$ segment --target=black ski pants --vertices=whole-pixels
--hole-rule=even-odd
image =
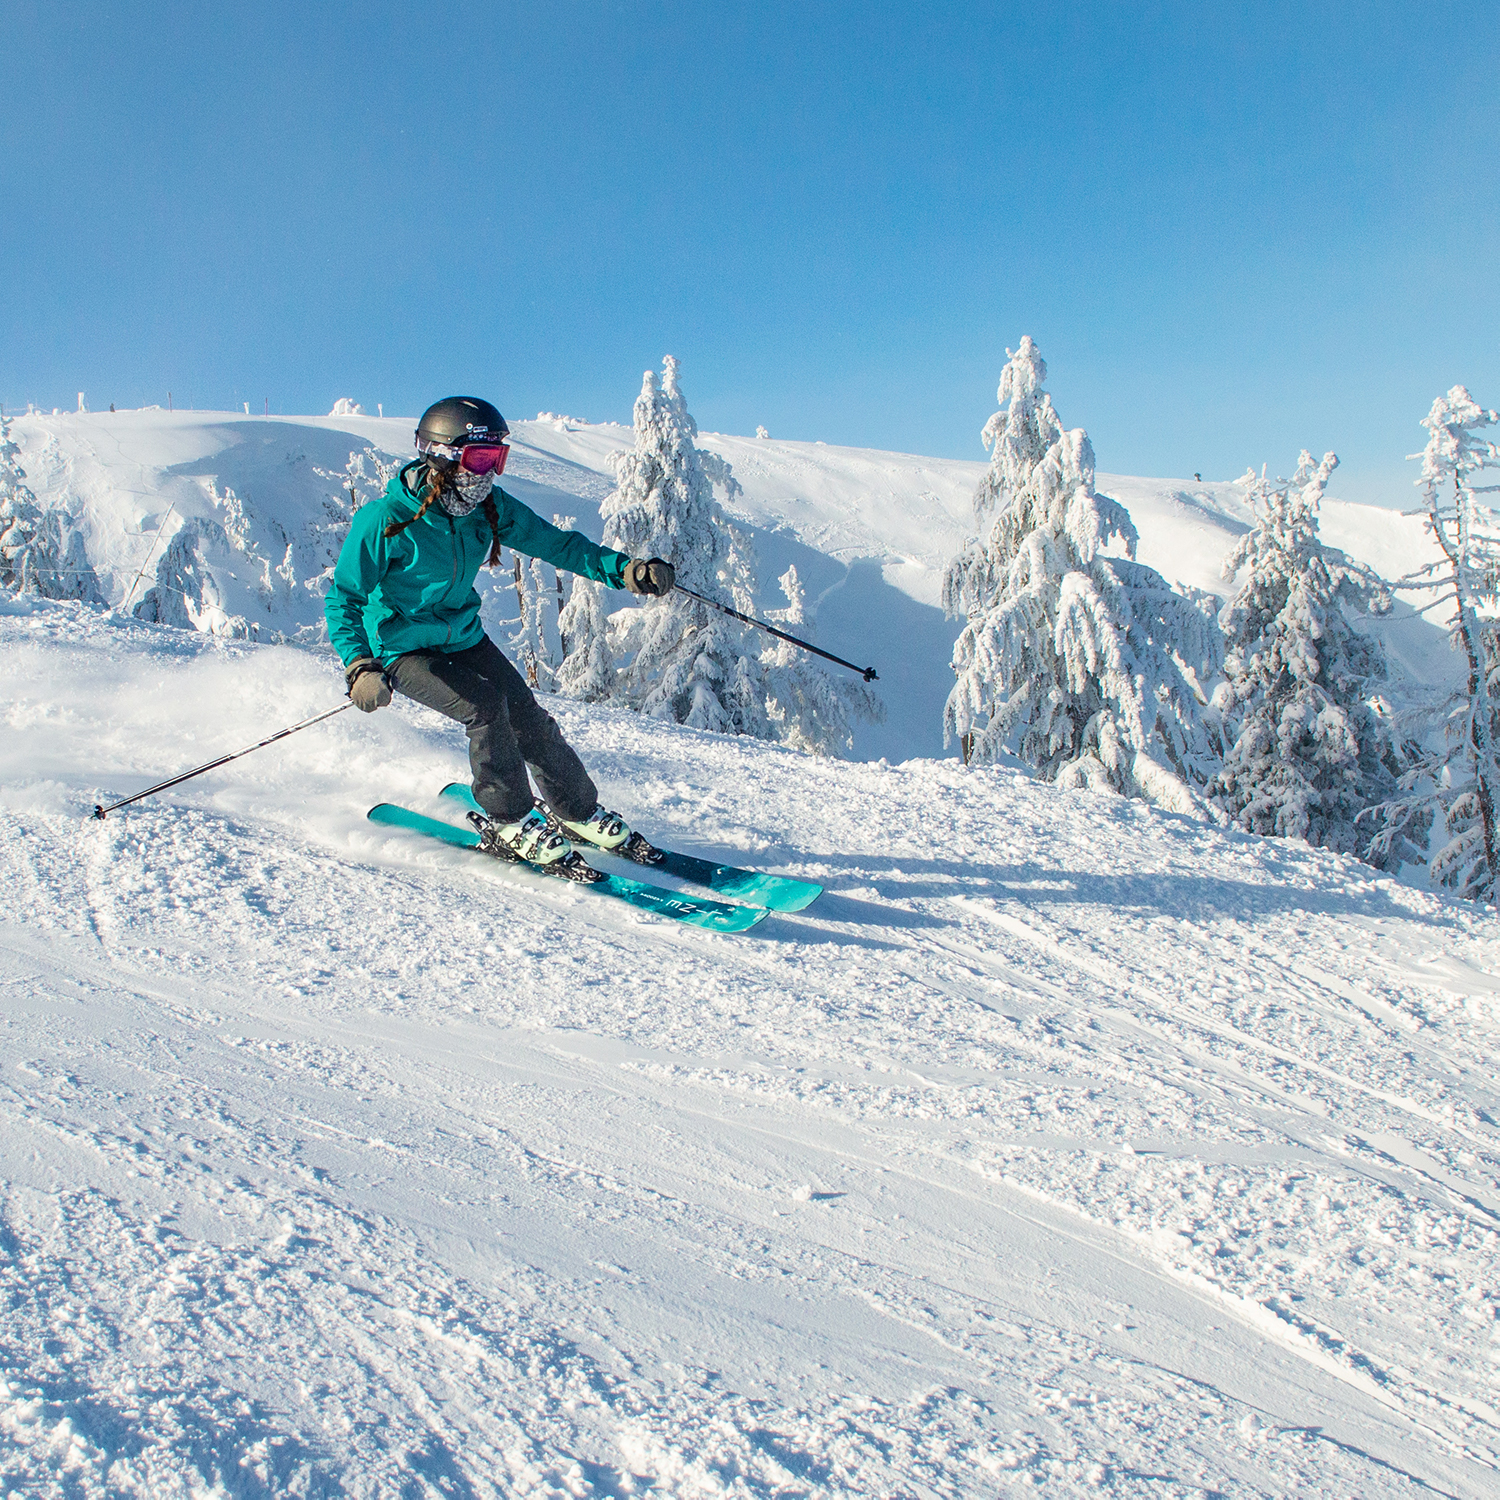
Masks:
[[[519,673],[487,636],[474,646],[452,654],[428,649],[400,656],[386,673],[397,691],[465,725],[469,740],[474,796],[492,819],[504,823],[516,822],[533,807],[533,795],[526,770],[530,767],[541,795],[559,815],[570,820],[584,820],[598,803],[597,790],[575,751],[565,742],[554,719],[544,711]]]

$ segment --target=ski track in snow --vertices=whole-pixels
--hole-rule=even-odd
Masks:
[[[665,923],[365,822],[365,807],[386,798],[443,815],[437,789],[465,771],[460,732],[412,704],[336,719],[98,824],[87,810],[338,701],[332,657],[194,636],[69,605],[4,602],[0,862],[8,898],[0,926],[0,1492],[30,1495],[972,1496],[1029,1490],[1130,1495],[1494,1494],[1500,1443],[1495,1387],[1500,1217],[1495,1080],[1500,927],[1487,911],[1400,885],[1356,862],[954,762],[847,765],[560,702],[553,707],[614,806],[674,846],[823,881],[821,901],[733,939]]]

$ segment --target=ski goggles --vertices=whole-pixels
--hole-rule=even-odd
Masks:
[[[485,442],[454,446],[438,443],[429,443],[420,449],[424,456],[445,468],[461,467],[474,475],[503,474],[509,450],[508,444]]]

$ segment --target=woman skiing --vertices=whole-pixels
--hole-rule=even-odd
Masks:
[[[357,510],[338,559],[324,609],[332,641],[345,665],[349,695],[358,709],[369,713],[390,703],[393,689],[463,724],[468,733],[474,797],[489,817],[483,840],[492,853],[568,872],[572,838],[605,849],[619,848],[631,835],[623,819],[600,804],[595,783],[520,675],[483,631],[474,583],[481,564],[498,565],[502,545],[579,575],[642,595],[664,595],[673,588],[674,568],[663,559],[635,560],[550,524],[495,484],[508,455],[508,426],[495,406],[475,397],[449,397],[428,408],[416,429],[417,459],[402,467],[381,497]],[[528,765],[542,796],[537,800],[528,779]]]

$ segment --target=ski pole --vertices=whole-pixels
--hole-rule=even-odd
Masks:
[[[763,630],[776,637],[861,674],[865,682],[878,681],[878,673],[873,667],[863,668],[835,655],[732,608],[717,602],[679,584],[674,584],[675,589],[743,622]]]
[[[157,784],[143,791],[106,806],[96,804],[93,815],[94,819],[104,819],[108,813],[181,783],[228,763],[353,707],[353,702],[345,702],[339,706],[284,729],[243,750],[222,756],[203,765]]]

